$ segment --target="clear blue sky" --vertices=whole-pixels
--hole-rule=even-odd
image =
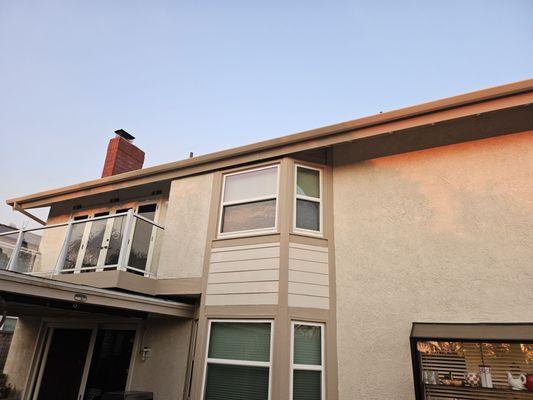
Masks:
[[[21,223],[23,219],[3,204],[7,198],[100,177],[107,142],[115,129],[124,128],[137,137],[136,143],[147,152],[146,166],[185,158],[189,151],[201,154],[491,86],[533,77],[533,0],[404,1],[208,1],[194,0],[150,1],[86,0],[82,1],[2,0],[0,4],[0,126],[1,150],[0,221]]]

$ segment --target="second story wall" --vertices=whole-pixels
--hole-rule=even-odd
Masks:
[[[361,398],[410,399],[414,397],[410,361],[409,336],[412,322],[529,322],[533,320],[532,262],[533,254],[533,132],[531,131],[351,163],[352,154],[347,146],[335,152],[335,165],[333,174],[338,337],[339,355],[339,398],[350,398],[356,391]],[[379,376],[388,376],[385,380],[375,379]]]
[[[201,277],[203,268],[210,208],[210,202],[213,183],[213,174],[204,174],[172,181],[165,223],[165,230],[159,260],[158,278],[184,278]]]

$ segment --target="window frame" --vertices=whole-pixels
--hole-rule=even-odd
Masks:
[[[305,164],[295,163],[294,168],[294,181],[293,216],[293,232],[298,233],[321,237],[324,235],[323,200],[323,169],[321,168],[310,166]],[[297,221],[297,199],[313,202],[319,204],[319,230],[317,231],[297,227],[296,223]],[[319,172],[319,198],[312,197],[300,194],[298,194],[297,182],[298,174],[298,168],[314,170]]]
[[[272,378],[272,363],[274,339],[274,320],[264,319],[209,319],[208,322],[207,338],[205,350],[205,360],[203,364],[203,373],[201,394],[200,399],[204,399],[207,380],[207,370],[208,364],[233,365],[256,367],[268,368],[269,372],[268,387],[268,400],[271,400]],[[211,331],[212,323],[218,323],[216,322],[231,323],[266,323],[270,324],[270,345],[269,362],[259,361],[236,360],[228,359],[209,358],[209,347],[211,339]]]
[[[325,392],[326,394],[325,373],[325,323],[302,321],[298,321],[292,320],[291,323],[290,358],[290,387],[289,400],[293,400],[293,390],[294,370],[321,371],[321,400],[326,400]],[[321,365],[297,364],[294,363],[294,335],[295,325],[300,325],[320,327],[321,339]]]
[[[220,238],[247,236],[258,234],[278,233],[278,227],[279,202],[280,182],[280,163],[249,168],[223,174],[222,181],[222,185],[220,197],[220,203],[218,220],[217,237]],[[262,201],[266,201],[267,200],[276,200],[274,227],[266,228],[260,228],[229,232],[222,232],[222,227],[224,211],[224,207],[228,206],[244,204]],[[276,191],[275,196],[263,196],[235,201],[224,202],[224,197],[227,177],[271,168],[276,168]]]

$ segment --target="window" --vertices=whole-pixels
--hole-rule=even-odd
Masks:
[[[324,351],[323,324],[292,322],[291,374],[291,400],[320,400],[325,398],[324,371]]]
[[[322,195],[321,170],[314,168],[296,165],[295,184],[296,188],[295,193],[295,211],[294,224],[295,230],[299,230],[317,234],[322,232]]]
[[[533,323],[474,323],[468,324],[440,323],[413,323],[410,337],[416,400],[454,398],[478,400],[533,399],[533,345]]]
[[[231,400],[235,399],[250,400],[269,400],[272,341],[272,323],[268,321],[210,321],[207,361],[206,362],[204,392],[204,400]]]
[[[275,230],[277,217],[278,166],[271,166],[262,168],[224,175],[220,224],[219,234],[230,234],[247,232]]]

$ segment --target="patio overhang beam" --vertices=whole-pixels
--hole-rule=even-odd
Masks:
[[[52,307],[69,308],[73,310],[89,312],[97,309],[101,312],[107,310],[112,314],[119,312],[124,315],[130,313],[135,316],[142,314],[170,317],[192,318],[194,314],[194,306],[188,304],[151,297],[119,292],[107,289],[103,289],[17,273],[10,271],[0,270],[0,294],[17,303],[26,302],[31,304],[36,302],[28,299],[41,299],[41,303]]]

